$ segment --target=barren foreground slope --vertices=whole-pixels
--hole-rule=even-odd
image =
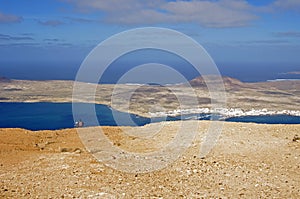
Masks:
[[[54,131],[43,131],[33,132],[21,129],[0,129],[0,198],[6,198],[101,198],[206,198],[210,197],[237,198],[300,198],[300,142],[296,139],[295,135],[300,132],[300,125],[267,125],[236,123],[226,123],[218,143],[207,157],[201,160],[197,157],[203,136],[210,123],[209,121],[186,121],[193,125],[200,124],[197,137],[190,148],[176,161],[163,170],[142,174],[126,173],[112,169],[97,161],[84,148],[75,129],[69,129]],[[171,133],[181,122],[168,122],[166,123],[152,124],[141,127],[126,127],[127,130],[133,130],[138,133],[147,132],[156,125],[165,125],[164,130],[160,136],[160,143],[125,135],[119,127],[103,127],[104,132],[115,145],[129,151],[136,151],[141,153],[161,147]],[[92,131],[100,127],[86,128]]]

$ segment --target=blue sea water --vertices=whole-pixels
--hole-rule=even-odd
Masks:
[[[57,129],[70,128],[74,127],[74,121],[72,111],[72,103],[50,103],[46,102],[36,103],[25,103],[3,102],[0,105],[0,128],[23,128],[31,130],[53,130]],[[94,105],[98,122],[91,122],[92,115],[86,114],[80,115],[76,115],[75,120],[82,119],[86,126],[115,126],[119,125],[126,126],[141,126],[151,122],[172,121],[197,119],[200,120],[210,120],[212,116],[209,114],[193,114],[174,117],[159,118],[147,118],[132,114],[117,111],[105,105],[98,105],[83,103],[77,103],[76,105],[84,109]],[[246,122],[277,124],[300,124],[300,117],[284,115],[274,115],[270,116],[255,116],[230,118],[225,121]],[[113,114],[122,119],[115,122]],[[131,120],[125,120],[129,114]],[[126,118],[123,121],[122,118]]]
[[[226,119],[226,121],[237,122],[247,122],[267,124],[300,124],[300,118],[299,116],[283,115],[263,115],[259,116],[251,116],[235,117]]]
[[[189,62],[178,56],[162,51],[145,50],[141,51],[136,51],[122,56],[111,63],[101,78],[100,78],[99,83],[115,83],[127,72],[140,65],[151,63],[157,63],[166,65],[176,70],[188,80],[188,81],[201,75]],[[40,80],[75,80],[77,72],[83,60],[78,58],[73,61],[10,61],[0,61],[0,77],[2,76],[13,79]],[[270,63],[228,62],[216,61],[216,64],[221,74],[221,75],[235,78],[245,82],[254,82],[278,79],[300,79],[300,74],[294,74],[289,72],[296,71],[300,71],[300,67],[299,64],[291,63]],[[101,56],[99,62],[96,63],[95,67],[106,67],[101,64]],[[130,83],[140,83],[138,82],[127,82]],[[145,74],[146,76],[150,74]]]
[[[72,111],[72,103],[49,103],[45,102],[37,103],[7,103],[3,102],[5,103],[0,103],[0,128],[23,128],[33,130],[52,130],[57,129],[70,128],[74,127],[74,121]],[[81,119],[85,122],[85,126],[94,126],[98,125],[105,126],[115,126],[118,124],[114,121],[112,111],[122,117],[128,114],[111,109],[107,106],[103,105],[95,105],[95,109],[97,114],[98,119],[98,123],[90,123],[88,119],[92,115],[85,115],[77,120]],[[130,115],[135,124],[139,126],[144,125],[150,122],[149,118],[140,117],[131,113]],[[91,104],[79,103],[77,104],[83,108],[86,107],[91,106]],[[126,125],[126,123],[121,124],[119,125]]]

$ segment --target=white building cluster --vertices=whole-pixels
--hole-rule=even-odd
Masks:
[[[191,114],[212,114],[212,113],[220,115],[224,117],[225,118],[235,117],[248,116],[252,116],[271,115],[285,115],[300,116],[300,111],[292,110],[272,111],[273,110],[262,109],[254,110],[256,109],[246,110],[239,109],[229,108],[231,109],[225,108],[212,109],[206,108],[199,108],[195,109],[179,109],[171,111],[165,112],[149,112],[150,117],[158,117],[175,116]]]

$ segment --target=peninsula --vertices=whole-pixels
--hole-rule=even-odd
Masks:
[[[82,85],[85,89],[80,94],[79,102],[87,102],[108,105],[119,111],[128,112],[147,117],[169,113],[176,114],[176,110],[191,110],[193,111],[205,108],[211,108],[211,100],[209,92],[203,78],[199,77],[187,83],[163,86],[149,85],[117,84],[118,90],[114,92],[116,85],[112,84],[101,84],[77,83]],[[226,93],[226,105],[224,111],[230,115],[234,112],[238,114],[255,112],[259,114],[267,112],[272,113],[286,113],[294,115],[299,115],[299,107],[296,105],[300,103],[300,81],[261,82],[253,83],[247,83],[228,77],[223,77]],[[76,98],[72,99],[73,85],[74,81],[60,81],[56,80],[50,81],[41,81],[13,80],[3,79],[0,83],[0,102],[69,102],[76,101]],[[191,85],[197,96],[197,104],[189,104],[189,99],[192,99],[194,93],[191,93],[188,85]],[[180,107],[180,104],[176,96],[180,96],[185,99],[186,107]],[[95,96],[85,90],[96,89]],[[129,100],[129,108],[125,105],[128,104],[127,97],[128,93],[132,93]],[[112,92],[116,100],[112,102]]]

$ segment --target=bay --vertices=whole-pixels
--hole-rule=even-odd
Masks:
[[[40,102],[33,103],[15,102],[0,102],[0,128],[23,128],[31,130],[52,130],[68,128],[73,128],[76,121],[82,120],[85,126],[142,126],[146,124],[165,121],[192,120],[209,120],[213,117],[217,120],[223,118],[220,116],[213,116],[210,114],[194,114],[182,115],[174,117],[169,116],[163,117],[148,118],[133,114],[117,111],[106,105],[85,103],[62,103]],[[225,121],[230,122],[247,122],[271,124],[300,124],[300,116],[282,115],[262,115],[260,116],[248,116],[227,118]],[[73,111],[72,106],[76,108],[81,111],[73,116]]]

